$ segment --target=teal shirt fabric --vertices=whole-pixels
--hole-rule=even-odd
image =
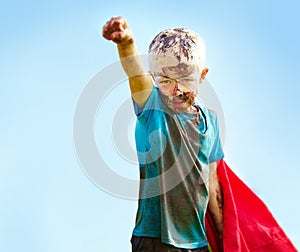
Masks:
[[[135,134],[140,173],[140,186],[139,201],[135,227],[132,235],[150,237],[160,237],[162,242],[181,248],[190,249],[199,248],[207,245],[204,218],[208,202],[209,163],[222,159],[224,156],[220,140],[218,124],[216,114],[206,108],[202,108],[206,118],[207,126],[204,138],[203,134],[206,128],[204,117],[200,114],[175,113],[165,106],[161,100],[157,87],[153,87],[152,92],[143,108],[134,103],[137,118]]]

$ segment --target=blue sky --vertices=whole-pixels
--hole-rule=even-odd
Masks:
[[[0,119],[0,250],[9,252],[16,251],[106,251],[130,251],[129,241],[135,218],[136,202],[112,196],[95,186],[83,171],[76,155],[73,143],[73,118],[77,102],[83,89],[94,75],[118,59],[115,46],[101,37],[101,28],[111,16],[125,16],[131,26],[141,53],[146,53],[148,45],[154,36],[162,29],[178,26],[185,26],[199,33],[205,39],[207,52],[208,78],[221,102],[226,122],[226,137],[225,146],[226,160],[232,168],[264,201],[295,245],[300,249],[299,186],[300,171],[298,162],[300,137],[297,132],[300,128],[299,111],[299,48],[299,3],[295,1],[194,1],[188,0],[183,3],[167,1],[144,1],[136,2],[112,1],[104,4],[99,1],[29,1],[23,2],[13,1],[0,3],[0,29],[1,33],[0,48]],[[95,130],[99,149],[105,153],[105,158],[122,175],[137,176],[137,167],[125,160],[119,162],[109,135],[100,132],[109,132],[110,124],[100,124],[111,115],[109,105],[119,106],[129,90],[125,82],[121,89],[110,95],[107,103],[97,115]]]

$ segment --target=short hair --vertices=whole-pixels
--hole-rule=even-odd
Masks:
[[[196,33],[186,28],[172,28],[164,30],[157,34],[150,44],[148,53],[150,54],[150,59],[149,61],[151,70],[155,63],[167,57],[172,57],[174,63],[182,64],[193,65],[197,66],[201,72],[205,65],[205,44],[203,39]]]

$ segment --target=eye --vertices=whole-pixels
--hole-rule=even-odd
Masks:
[[[171,80],[166,79],[164,80],[159,81],[163,84],[167,84],[171,83]]]
[[[183,78],[185,79],[181,79],[180,81],[187,84],[191,84],[195,82],[195,80],[193,79],[187,78]]]
[[[170,79],[166,78],[161,78],[163,79],[159,79],[159,83],[162,85],[170,85],[175,84],[175,80]]]

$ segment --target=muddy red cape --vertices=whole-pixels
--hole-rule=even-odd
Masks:
[[[223,159],[218,162],[217,170],[218,178],[223,191],[224,201],[223,211],[224,215],[224,223],[223,242],[224,252],[246,252],[250,251],[261,252],[293,252],[297,250],[284,232],[262,200],[244,183],[234,173],[229,167]],[[207,237],[211,248],[213,252],[217,252],[218,244],[218,237],[216,237],[216,228],[208,211],[205,218],[207,233]]]

